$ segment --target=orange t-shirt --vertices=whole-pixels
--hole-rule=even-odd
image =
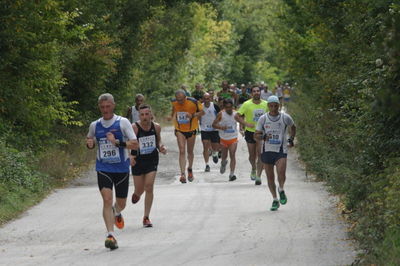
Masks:
[[[176,129],[183,132],[188,132],[193,131],[197,129],[199,125],[198,118],[196,117],[189,119],[186,114],[190,114],[192,115],[197,112],[201,111],[203,107],[200,102],[193,98],[187,97],[183,104],[178,103],[175,98],[172,101],[174,115],[173,119],[175,128]]]

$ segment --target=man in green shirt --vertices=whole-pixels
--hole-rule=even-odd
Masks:
[[[235,117],[240,124],[245,127],[245,141],[246,139],[249,155],[249,161],[252,167],[251,175],[250,176],[251,180],[255,180],[255,185],[261,185],[262,163],[260,159],[261,149],[261,142],[254,138],[254,134],[258,120],[262,115],[268,111],[268,103],[260,98],[261,92],[259,86],[254,86],[251,91],[252,99],[248,100],[242,104]]]

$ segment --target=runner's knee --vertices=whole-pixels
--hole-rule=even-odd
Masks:
[[[144,190],[145,188],[146,193],[152,193],[154,189],[154,185],[152,184],[146,184]]]

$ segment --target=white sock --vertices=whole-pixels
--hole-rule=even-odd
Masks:
[[[218,156],[218,152],[214,151],[212,153],[213,158],[214,157]]]
[[[117,212],[116,203],[114,205],[114,209],[115,213],[114,214],[115,216],[119,216],[120,214],[120,212]]]
[[[231,171],[230,176],[233,176],[234,174],[234,172],[232,172]]]
[[[274,198],[273,200],[275,201],[279,201],[278,198]]]
[[[284,191],[284,189],[280,187],[278,187],[278,192],[280,192]]]
[[[107,237],[110,235],[114,237],[114,232],[112,231],[113,232],[108,232],[107,235]]]

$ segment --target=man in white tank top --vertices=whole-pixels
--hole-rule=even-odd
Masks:
[[[279,112],[280,102],[278,96],[270,96],[268,99],[268,105],[269,111],[259,118],[256,128],[255,137],[263,141],[261,158],[267,175],[269,189],[273,197],[273,201],[271,211],[277,211],[281,203],[283,205],[287,203],[287,197],[284,190],[284,186],[286,179],[286,170],[288,146],[291,147],[295,144],[293,143],[296,133],[296,127],[292,118],[287,113]],[[276,167],[279,185],[278,190],[280,198],[277,198],[274,170],[274,165]],[[287,137],[288,129],[290,129],[290,137],[288,140]]]
[[[213,123],[217,115],[220,111],[220,108],[215,104],[212,101],[211,95],[208,93],[203,94],[203,110],[205,114],[200,118],[201,137],[203,145],[203,155],[206,166],[205,168],[205,172],[210,172],[210,167],[208,163],[209,161],[209,150],[212,150],[213,163],[218,163],[218,152],[220,149],[220,140],[218,130],[212,127],[212,123]]]
[[[144,96],[141,94],[137,94],[135,97],[135,105],[130,107],[127,112],[127,116],[126,116],[130,121],[132,123],[139,121],[139,107],[143,102],[144,104]]]
[[[236,164],[236,160],[235,156],[237,148],[238,136],[238,123],[235,117],[236,112],[233,111],[233,103],[232,99],[224,99],[223,104],[224,110],[220,111],[212,125],[214,129],[215,128],[219,130],[220,141],[222,152],[220,172],[222,175],[226,169],[228,152],[231,160],[230,165],[230,170],[229,181],[233,181],[237,178],[234,173]]]

